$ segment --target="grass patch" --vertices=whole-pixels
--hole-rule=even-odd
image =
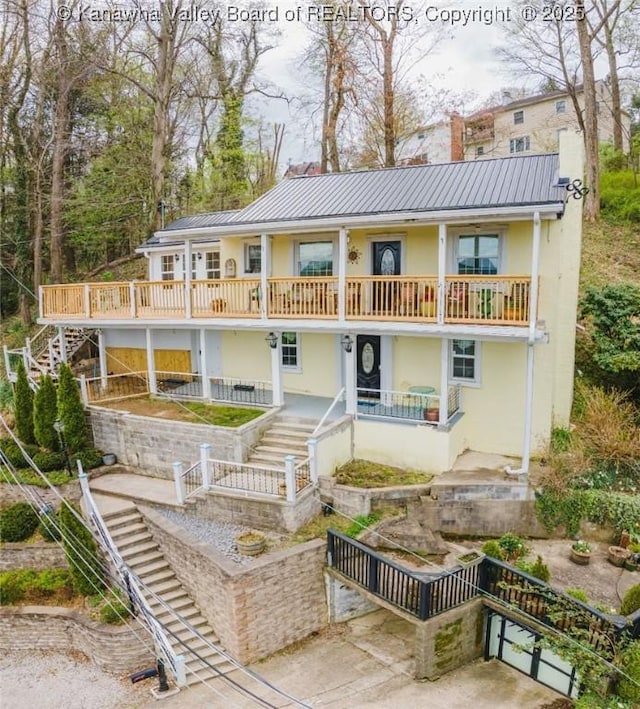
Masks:
[[[580,278],[580,293],[583,295],[587,286],[601,287],[606,285],[637,281],[637,275],[640,271],[640,232],[637,225],[615,223],[605,217],[596,223],[584,222]]]
[[[44,478],[30,468],[16,470],[15,473],[10,473],[6,468],[0,469],[0,482],[12,484],[20,484],[29,485],[46,488],[50,485],[59,486],[69,482],[71,479],[66,470],[60,470],[43,473]]]
[[[354,460],[344,465],[336,471],[335,477],[336,483],[361,488],[371,488],[407,485],[428,484],[433,478],[433,474],[408,470],[363,460]]]

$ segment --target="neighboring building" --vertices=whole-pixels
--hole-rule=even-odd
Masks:
[[[59,328],[99,328],[100,384],[106,388],[109,373],[144,372],[154,393],[162,384],[188,382],[191,396],[234,401],[233,395],[296,412],[301,400],[320,402],[324,412],[336,396],[351,425],[317,447],[319,470],[330,472],[343,454],[429,471],[446,471],[465,449],[519,456],[526,472],[531,452],[542,452],[554,426],[568,426],[572,397],[573,360],[581,234],[581,202],[568,198],[563,185],[583,175],[581,140],[574,133],[562,135],[560,153],[321,175],[284,180],[243,210],[182,218],[157,233],[139,249],[149,258],[149,282],[50,285],[41,287],[39,322]]]
[[[458,161],[464,159],[463,143],[464,125],[462,117],[456,113],[452,113],[449,119],[438,123],[421,127],[398,145],[396,153],[396,165],[406,165],[431,164]]]
[[[285,173],[284,176],[286,178],[309,175],[316,175],[320,174],[320,162],[306,162],[293,165],[289,164]]]
[[[557,151],[559,135],[563,132],[578,130],[578,123],[572,100],[566,91],[555,91],[513,101],[508,91],[503,93],[503,104],[480,111],[464,119],[464,160],[471,160],[481,158],[504,157],[521,154],[537,154]],[[596,84],[599,142],[612,141],[614,125],[609,88],[605,82],[599,80]],[[624,151],[629,152],[630,115],[623,111],[623,137],[625,142]],[[584,94],[581,89],[578,93],[578,104],[584,109]]]

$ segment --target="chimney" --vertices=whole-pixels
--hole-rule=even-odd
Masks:
[[[503,89],[502,92],[502,105],[506,105],[511,102],[512,98],[511,92],[508,90]]]
[[[453,112],[450,116],[450,128],[451,150],[450,161],[460,161],[464,160],[464,148],[463,144],[464,124],[463,120],[459,113]]]

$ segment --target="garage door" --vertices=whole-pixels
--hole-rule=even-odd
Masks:
[[[576,698],[578,694],[578,678],[574,667],[549,649],[539,647],[538,642],[543,637],[531,629],[493,611],[489,611],[487,621],[487,629],[485,651],[485,659],[497,658],[541,683],[570,698]]]

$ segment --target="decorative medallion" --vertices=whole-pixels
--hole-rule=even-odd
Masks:
[[[348,249],[348,261],[351,263],[358,263],[362,255],[359,249],[354,247]]]

